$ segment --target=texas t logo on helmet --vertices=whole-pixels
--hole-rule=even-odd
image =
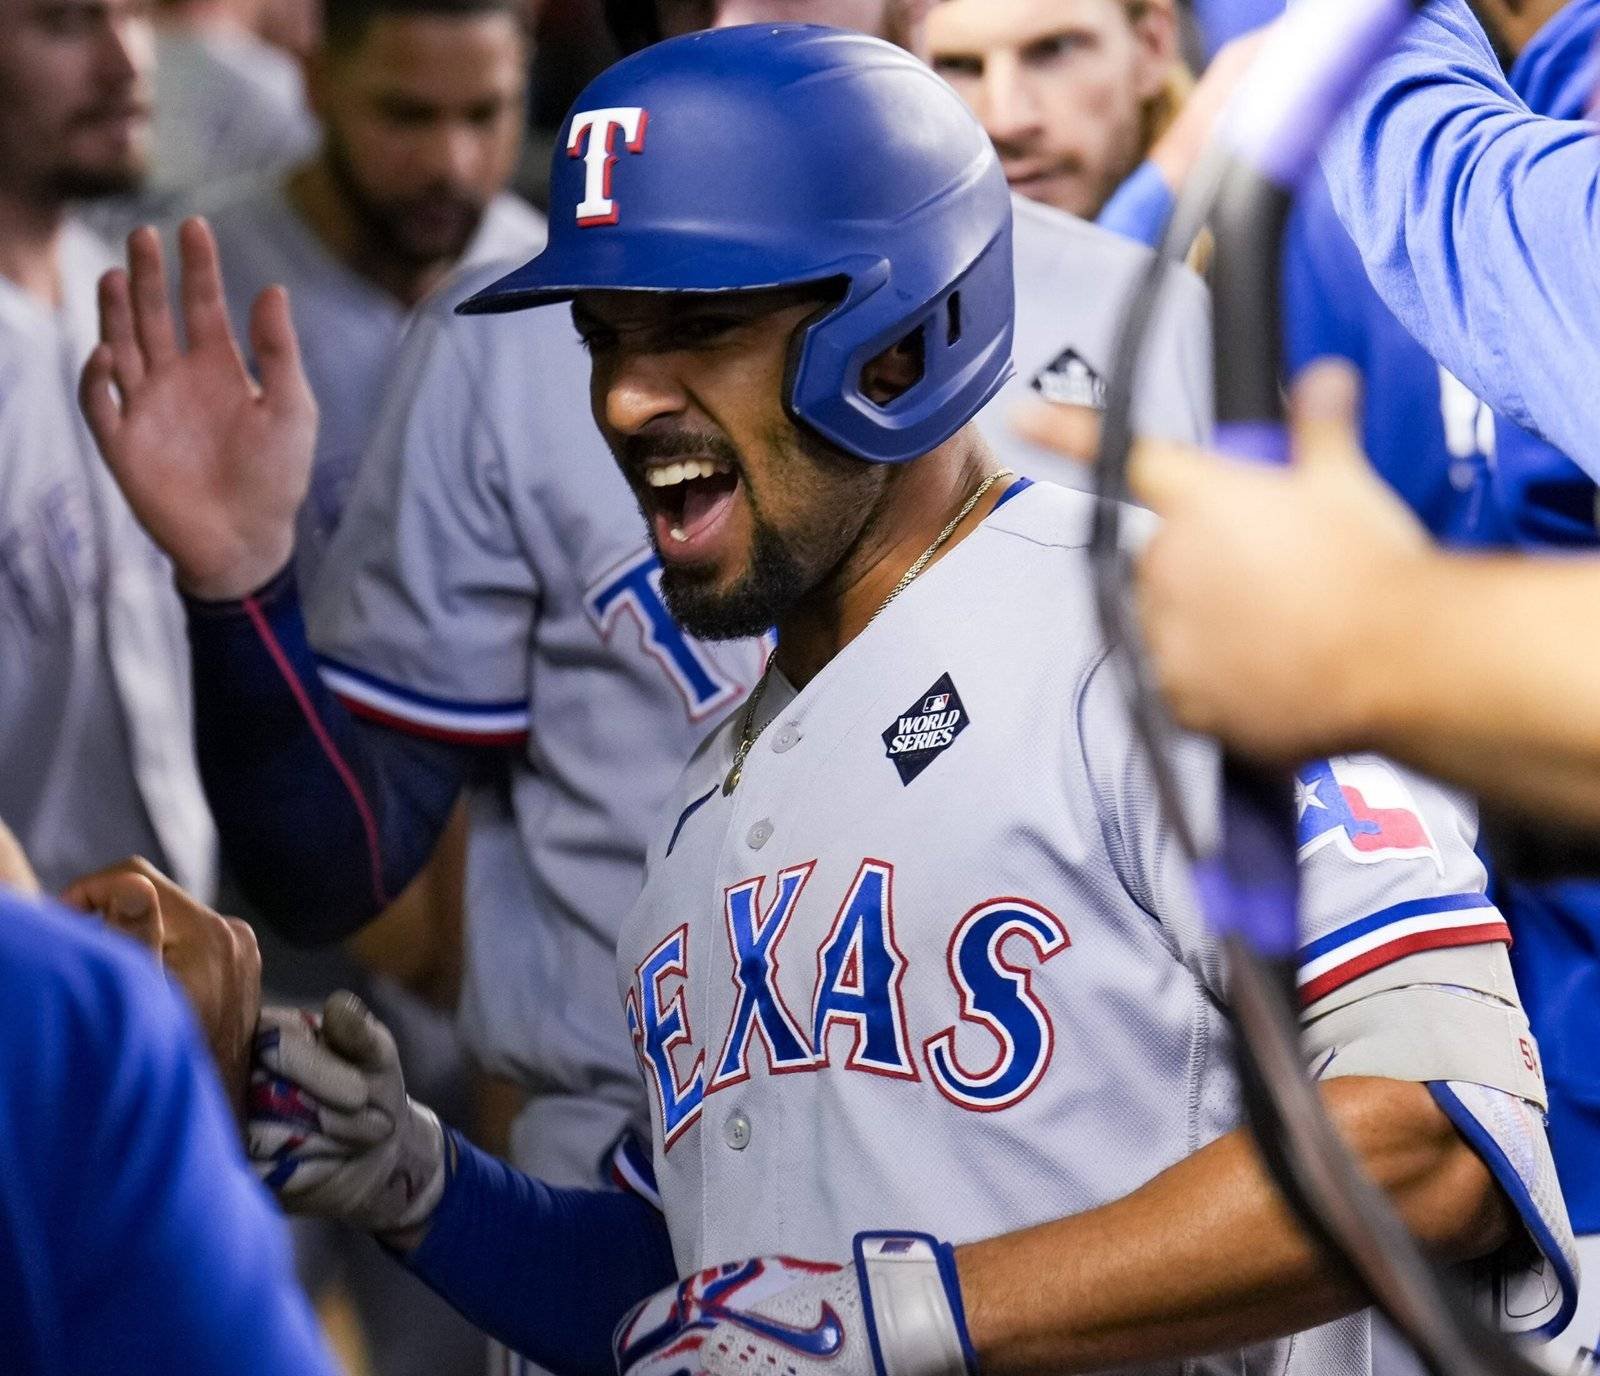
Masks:
[[[574,158],[582,157],[585,164],[584,197],[576,206],[576,223],[583,227],[615,224],[618,220],[618,207],[611,193],[612,170],[618,158],[615,148],[616,135],[621,132],[627,153],[642,151],[649,115],[642,107],[611,107],[578,112],[572,117],[566,145],[567,156]]]

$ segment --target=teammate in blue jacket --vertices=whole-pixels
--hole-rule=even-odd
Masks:
[[[0,1132],[7,1145],[0,1173],[0,1347],[6,1370],[22,1376],[150,1376],[150,1372],[208,1376],[330,1376],[335,1370],[293,1276],[284,1224],[244,1166],[237,1133],[187,1011],[145,953],[52,905],[0,887]]]
[[[1376,65],[1325,145],[1323,163],[1335,206],[1358,246],[1374,285],[1388,305],[1430,354],[1496,411],[1553,442],[1591,475],[1600,475],[1600,395],[1592,385],[1600,365],[1593,304],[1600,296],[1600,143],[1591,124],[1537,117],[1508,85],[1492,47],[1464,0],[1433,0],[1390,55]]]

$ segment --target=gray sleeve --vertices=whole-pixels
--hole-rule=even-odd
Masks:
[[[1456,794],[1374,755],[1315,762],[1300,771],[1295,784],[1300,869],[1300,984],[1303,1006],[1319,1016],[1349,1000],[1347,985],[1366,994],[1416,981],[1415,967],[1396,964],[1420,953],[1460,952],[1454,982],[1503,1002],[1516,1003],[1502,956],[1509,934],[1504,919],[1485,894],[1487,876],[1474,851],[1476,821],[1470,805]],[[1144,748],[1132,733],[1117,669],[1104,657],[1086,674],[1077,694],[1077,726],[1095,815],[1116,877],[1130,898],[1158,922],[1179,956],[1225,1001],[1226,983],[1219,949],[1196,903],[1188,860],[1160,800]],[[1213,844],[1220,805],[1220,757],[1214,742],[1172,729],[1168,744],[1188,825],[1203,851]]]
[[[1132,901],[1156,922],[1175,955],[1221,1000],[1225,985],[1221,952],[1200,914],[1190,879],[1190,864],[1168,812],[1163,808],[1144,745],[1133,734],[1119,670],[1110,655],[1102,656],[1087,672],[1076,696],[1076,725],[1089,786],[1091,805],[1117,881]],[[1188,824],[1203,847],[1211,844],[1220,801],[1220,756],[1214,741],[1171,729],[1168,743]]]
[[[486,416],[461,334],[476,322],[456,320],[442,307],[429,309],[410,332],[342,523],[307,599],[309,628],[330,686],[342,697],[395,725],[466,742],[506,743],[527,730],[528,652],[540,590],[512,516],[504,451]]]
[[[1312,762],[1299,771],[1295,784],[1301,888],[1300,992],[1307,1007],[1329,998],[1351,982],[1414,954],[1510,941],[1505,921],[1486,893],[1487,875],[1475,852],[1476,815],[1468,799],[1378,756],[1359,754]]]

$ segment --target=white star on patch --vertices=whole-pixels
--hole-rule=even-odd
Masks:
[[[1327,810],[1327,805],[1317,793],[1315,785],[1308,785],[1301,779],[1295,778],[1295,796],[1297,812],[1297,820],[1305,815],[1308,809],[1313,808]]]

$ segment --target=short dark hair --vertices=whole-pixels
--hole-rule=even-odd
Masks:
[[[359,44],[374,21],[387,17],[424,16],[466,19],[484,15],[505,14],[515,19],[520,29],[526,27],[526,7],[522,0],[324,0],[323,17],[323,46],[331,52],[345,52]]]

